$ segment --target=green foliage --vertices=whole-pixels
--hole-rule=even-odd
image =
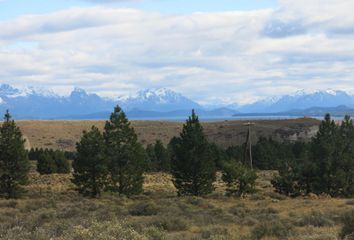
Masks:
[[[110,174],[109,178],[110,182],[109,186],[109,190],[120,193],[118,194],[131,195],[142,193],[143,173],[146,169],[146,156],[145,151],[142,145],[138,143],[137,136],[134,130],[131,126],[125,114],[118,105],[114,110],[110,117],[110,120],[106,122],[104,130],[105,148],[105,156],[108,161],[108,167]]]
[[[170,155],[168,150],[163,144],[160,140],[156,140],[155,144],[149,144],[146,149],[146,151],[148,159],[148,169],[149,171],[158,172],[169,172],[171,167],[170,160]]]
[[[326,193],[335,196],[354,196],[354,123],[347,115],[339,128],[327,113],[320,126],[318,132],[311,142],[306,154],[307,147],[299,144],[294,145],[293,150],[294,156],[299,158],[291,162],[290,166],[286,160],[279,170],[280,175],[271,181],[278,192],[293,196],[301,194],[315,193],[317,194]]]
[[[73,239],[89,239],[102,240],[115,239],[144,240],[148,240],[145,236],[140,234],[134,230],[124,225],[116,220],[112,221],[100,222],[94,221],[83,226],[79,225],[74,227],[71,231],[66,232],[62,238],[62,239],[66,240]]]
[[[3,124],[0,128],[0,194],[10,198],[18,197],[23,191],[22,186],[28,183],[28,174],[30,166],[28,158],[27,153],[24,147],[25,140],[22,138],[22,134],[19,128],[15,124],[14,120],[12,120],[8,110],[5,115]]]
[[[50,174],[55,173],[57,172],[57,168],[56,163],[53,157],[53,154],[49,151],[45,151],[40,154],[39,154],[37,162],[37,171],[41,174]]]
[[[65,156],[64,152],[58,150],[54,151],[50,149],[41,149],[36,152],[32,153],[32,157],[35,156],[37,160],[37,171],[41,174],[48,174],[59,173],[63,174],[66,173],[70,173],[71,168],[69,162]]]
[[[192,195],[199,196],[209,194],[214,190],[213,183],[215,180],[216,172],[215,163],[210,152],[209,144],[204,134],[203,129],[196,114],[193,109],[192,114],[184,125],[180,137],[176,141],[173,151],[172,162],[172,168],[173,182],[177,190],[179,196],[184,195]]]
[[[224,164],[223,170],[222,179],[227,185],[227,194],[232,195],[240,196],[247,193],[251,193],[255,191],[254,186],[255,188],[255,182],[257,178],[256,172],[248,167],[248,166],[242,164],[242,163],[235,161],[231,161],[229,162]]]
[[[230,159],[226,151],[218,146],[214,143],[210,143],[209,146],[211,154],[211,158],[214,159],[215,165],[217,169],[218,170],[222,170],[223,165],[226,161],[230,160]]]
[[[56,167],[56,172],[59,173],[63,174],[66,173],[70,173],[71,168],[68,160],[65,156],[64,152],[60,151],[54,151],[53,156]]]
[[[353,211],[346,213],[342,218],[343,226],[340,235],[341,238],[347,240],[354,240],[354,209]]]
[[[272,180],[271,182],[276,191],[277,192],[285,195],[294,197],[300,195],[301,191],[298,181],[299,177],[299,173],[298,164],[296,161],[288,161],[283,164],[283,165],[279,170],[279,176],[275,176]]]
[[[255,227],[252,231],[252,239],[262,239],[266,237],[275,237],[279,239],[286,239],[292,234],[293,230],[293,229],[292,225],[290,225],[282,221],[278,220],[274,220],[272,221],[266,221],[262,222],[255,226]]]
[[[158,208],[155,203],[151,202],[140,202],[142,203],[137,203],[132,205],[128,207],[129,213],[133,216],[150,216],[155,215],[157,214],[159,209]]]
[[[334,159],[336,152],[336,143],[338,131],[338,128],[335,123],[331,118],[329,114],[327,114],[321,124],[319,130],[317,134],[313,139],[311,143],[310,155],[311,159],[315,164],[315,166],[312,171],[316,178],[313,182],[311,191],[315,193],[324,193],[322,192],[331,193],[332,174],[332,170],[334,169]]]
[[[83,135],[80,142],[76,145],[77,152],[77,156],[73,162],[74,176],[72,181],[76,186],[78,191],[82,194],[88,196],[95,197],[100,195],[107,183],[108,172],[108,168],[107,163],[105,160],[104,151],[104,140],[102,135],[96,127],[92,127],[89,132],[84,131]]]

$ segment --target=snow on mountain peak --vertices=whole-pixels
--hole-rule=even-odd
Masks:
[[[39,87],[35,87],[31,86],[26,88],[25,88],[21,91],[23,96],[27,96],[31,95],[45,97],[53,97],[55,98],[59,96],[52,90],[45,88]]]

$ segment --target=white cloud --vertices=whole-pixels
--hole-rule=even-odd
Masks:
[[[167,87],[179,91],[192,98],[204,102],[217,98],[224,101],[246,103],[262,97],[291,92],[298,89],[335,88],[354,90],[353,82],[354,72],[352,68],[354,61],[354,19],[348,9],[354,9],[352,1],[314,0],[282,1],[280,9],[245,12],[200,13],[177,15],[171,15],[128,9],[122,9],[105,7],[75,8],[51,14],[34,16],[23,16],[12,21],[0,22],[0,81],[21,85],[42,85],[65,91],[76,85],[104,95],[120,95],[130,93],[140,88],[155,87]]]

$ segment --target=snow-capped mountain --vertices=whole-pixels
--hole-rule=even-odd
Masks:
[[[272,113],[285,112],[290,111],[294,109],[307,109],[313,107],[336,107],[342,105],[349,107],[354,107],[354,96],[342,91],[325,90],[327,91],[317,91],[311,92],[299,91],[294,94],[262,100],[248,105],[243,106],[238,109],[240,112],[249,113]]]
[[[128,111],[136,109],[142,110],[153,111],[166,112],[179,110],[184,109],[182,110],[189,109],[201,109],[202,107],[197,103],[185,97],[181,94],[175,92],[171,90],[164,88],[159,89],[147,89],[139,91],[135,96],[132,96],[122,101],[121,102],[121,106]]]
[[[108,113],[112,111],[114,106],[118,104],[127,112],[132,111],[142,111],[167,112],[183,110],[202,109],[200,105],[178,93],[167,89],[149,89],[140,91],[133,96],[114,100],[101,97],[96,94],[88,93],[84,90],[76,87],[69,96],[59,96],[50,90],[32,87],[28,87],[21,89],[15,88],[7,84],[0,84],[0,111],[4,112],[8,108],[13,116],[18,119],[58,119],[67,116],[80,116],[101,113]]]

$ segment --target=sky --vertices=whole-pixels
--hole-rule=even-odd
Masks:
[[[354,92],[354,1],[348,0],[174,0],[0,0],[0,82],[17,86],[39,86],[54,90],[60,94],[67,94],[75,87],[80,87],[88,91],[111,97],[130,95],[139,90],[149,88],[168,88],[181,93],[194,100],[205,104],[230,103],[247,104],[263,98],[293,93],[301,89],[307,91],[333,89]]]

